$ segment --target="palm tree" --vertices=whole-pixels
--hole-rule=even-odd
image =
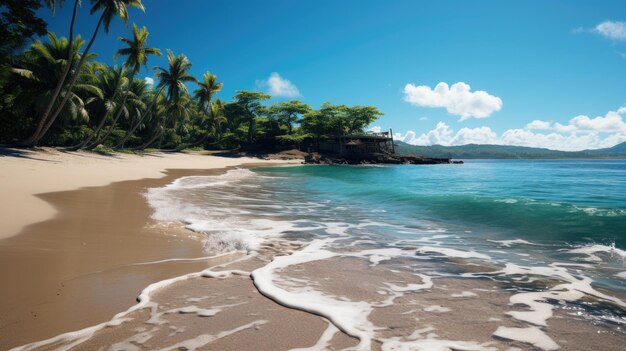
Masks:
[[[166,68],[155,66],[156,74],[156,78],[160,81],[157,85],[158,90],[156,97],[160,96],[162,91],[166,91],[163,103],[166,115],[165,120],[159,119],[161,127],[167,126],[171,122],[178,127],[178,120],[189,118],[190,114],[189,105],[189,92],[185,83],[192,82],[197,82],[196,78],[189,74],[192,65],[188,58],[183,54],[176,56],[172,51],[167,49],[168,67]],[[144,144],[141,148],[145,148],[157,139],[153,139],[149,144]],[[156,130],[156,133],[164,134],[162,130]]]
[[[133,23],[133,39],[118,37],[118,39],[128,45],[128,47],[120,49],[116,52],[115,57],[123,56],[127,56],[126,62],[123,64],[130,69],[134,76],[138,73],[142,65],[147,66],[147,63],[149,55],[161,56],[162,54],[158,48],[151,48],[147,46],[147,40],[149,33],[145,26],[140,29]],[[123,148],[124,143],[130,138],[147,114],[147,109],[145,114],[140,117],[137,121],[137,123],[130,128],[120,142],[114,147],[119,148]]]
[[[212,101],[213,96],[221,90],[223,86],[223,83],[217,81],[217,76],[207,71],[203,76],[203,81],[198,83],[199,88],[194,91],[194,95],[198,100],[201,109],[207,113],[207,115],[210,115],[210,108]]]
[[[201,124],[207,124],[202,122],[210,121],[213,119],[212,112],[213,103],[212,102],[213,96],[221,90],[223,83],[217,81],[217,76],[207,71],[203,76],[203,81],[198,83],[199,88],[194,91],[194,95],[198,102],[199,111]],[[204,142],[208,137],[208,129],[213,129],[209,125],[206,132],[200,140],[182,147],[183,148],[197,145]]]
[[[89,149],[105,142],[117,125],[119,119],[123,114],[126,119],[130,118],[133,111],[140,111],[146,108],[146,104],[142,101],[141,96],[147,84],[144,80],[138,80],[131,77],[127,77],[128,83],[126,86],[126,92],[124,98],[118,107],[118,111],[106,132],[97,140],[89,145]]]
[[[78,52],[73,50],[73,46],[70,46],[68,52],[65,67],[61,75],[58,80],[52,96],[50,97],[47,105],[43,112],[36,129],[31,137],[22,142],[26,146],[30,146],[31,143],[35,142],[35,138],[42,132],[49,115],[58,97],[65,82],[67,75],[71,69],[75,54],[73,53]],[[69,34],[69,42],[73,42],[74,38],[74,26],[76,17],[77,9],[80,3],[80,0],[75,0],[71,20]],[[57,0],[46,0],[46,3],[52,10],[53,15],[55,15],[57,2],[62,7],[63,0],[55,1]]]
[[[157,88],[165,87],[167,89],[166,94],[166,100],[169,102],[176,102],[184,96],[189,96],[189,92],[185,83],[192,82],[197,82],[196,78],[189,74],[192,65],[188,58],[183,54],[176,56],[170,49],[167,50],[168,62],[168,68],[159,67],[155,67],[156,73],[156,77],[159,81]]]
[[[123,20],[126,25],[128,22],[128,7],[134,7],[145,10],[141,0],[91,0],[92,5],[91,14],[101,11],[101,14],[92,36],[85,50],[81,56],[77,66],[65,88],[66,93],[62,94],[63,98],[56,108],[56,111],[50,116],[44,119],[40,120],[39,124],[43,124],[42,128],[38,127],[34,134],[22,143],[25,146],[31,146],[36,145],[39,141],[47,132],[57,118],[67,101],[79,75],[80,69],[84,63],[84,59],[89,52],[102,25],[108,34],[111,21],[116,17],[118,17]],[[56,96],[52,98],[56,101]]]
[[[45,110],[47,102],[54,91],[57,81],[63,73],[66,58],[69,51],[73,52],[75,60],[79,55],[79,51],[84,42],[79,36],[70,44],[66,38],[58,38],[54,33],[49,33],[47,42],[37,41],[31,45],[30,49],[16,59],[16,66],[12,69],[15,79],[10,80],[12,85],[5,90],[11,93],[4,96],[5,100],[10,101],[20,115],[25,116],[38,114]],[[79,116],[83,119],[88,117],[85,107],[89,101],[84,101],[78,93],[84,93],[100,97],[102,93],[96,86],[82,79],[69,94],[68,103],[60,112],[60,116],[68,116],[73,119]],[[91,61],[96,55],[89,54],[85,57],[85,61]],[[82,69],[80,74],[84,77],[86,72]]]
[[[136,24],[133,24],[133,38],[131,39],[123,37],[118,37],[119,40],[128,45],[128,47],[117,50],[115,57],[116,58],[120,56],[128,56],[124,64],[134,74],[138,73],[142,65],[146,67],[149,55],[162,56],[161,51],[157,48],[152,48],[147,46],[147,40],[149,33],[146,27],[138,28]]]
[[[159,92],[151,91],[154,95],[152,102],[156,101],[156,103],[151,104],[147,109],[148,113],[143,116],[149,116],[146,126],[151,127],[148,133],[151,137],[148,141],[139,146],[132,149],[135,150],[142,150],[148,147],[152,144],[159,138],[162,136],[164,131],[163,124],[165,120],[166,112],[165,110],[166,106],[165,101],[165,97],[162,88]]]
[[[228,122],[225,113],[224,105],[220,99],[217,99],[213,104],[212,102],[210,107],[211,111],[209,121],[210,128],[218,141],[221,137],[222,126]]]
[[[106,67],[96,77],[96,84],[102,92],[102,97],[96,100],[93,104],[95,105],[94,112],[102,116],[99,123],[95,127],[91,133],[79,144],[66,148],[73,151],[82,149],[89,145],[94,138],[97,138],[106,121],[116,109],[123,109],[118,98],[120,94],[128,83],[128,79],[125,74],[123,67],[118,68]]]

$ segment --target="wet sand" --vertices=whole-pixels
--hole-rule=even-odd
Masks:
[[[206,256],[199,241],[193,239],[185,229],[172,227],[165,229],[150,220],[150,210],[141,193],[148,187],[162,185],[182,175],[182,171],[172,171],[164,179],[119,182],[108,186],[45,194],[40,197],[53,204],[60,213],[55,218],[26,227],[21,234],[0,241],[0,280],[5,288],[0,289],[1,310],[0,315],[0,349],[46,338],[68,331],[83,328],[110,319],[114,314],[131,306],[142,289],[151,283],[206,267],[206,262],[198,261],[136,266],[131,264],[175,258],[194,258]],[[220,173],[224,170],[190,172],[198,174]]]
[[[98,327],[69,334],[34,348],[38,350],[68,349],[79,350],[176,350],[197,349],[236,350],[282,350],[318,346],[312,350],[352,348],[362,346],[358,339],[340,331],[319,315],[285,307],[260,293],[251,272],[264,266],[275,257],[301,249],[302,242],[285,237],[265,242],[254,256],[235,251],[205,260],[154,262],[164,260],[203,257],[199,237],[178,225],[165,226],[150,219],[151,211],[142,195],[148,187],[162,186],[184,175],[222,174],[225,170],[170,170],[165,178],[118,182],[107,186],[41,195],[42,199],[54,205],[59,214],[55,218],[26,227],[19,235],[0,241],[0,281],[13,288],[0,290],[0,350],[104,323]],[[470,279],[432,275],[432,287],[403,289],[411,284],[428,284],[415,271],[429,272],[444,262],[422,261],[401,257],[375,264],[364,258],[336,256],[332,258],[291,265],[280,270],[281,279],[273,282],[276,286],[295,291],[313,288],[339,300],[365,302],[373,307],[367,319],[374,327],[370,348],[379,351],[384,343],[388,350],[396,342],[400,349],[533,350],[531,345],[494,336],[498,327],[525,328],[529,325],[509,317],[509,311],[525,311],[526,307],[509,303],[513,292],[504,285],[489,279]],[[544,331],[565,350],[587,350],[599,347],[605,350],[621,350],[625,335],[613,327],[584,320],[563,305],[555,310]],[[450,258],[464,272],[485,272],[497,270],[497,266]],[[151,291],[150,284],[175,277],[176,281]],[[358,252],[369,247],[353,246],[348,252]],[[143,298],[137,306],[135,299],[143,290]]]
[[[108,320],[115,314],[132,306],[141,290],[151,283],[205,268],[211,263],[207,260],[170,262],[147,265],[134,264],[161,260],[205,257],[200,240],[181,226],[164,227],[150,219],[151,210],[142,195],[148,187],[161,186],[183,175],[200,174],[220,174],[226,171],[225,166],[262,161],[245,158],[230,159],[201,155],[169,155],[108,157],[85,153],[34,152],[26,151],[21,157],[0,157],[2,199],[0,203],[3,212],[0,224],[0,262],[0,346],[1,350],[90,326]],[[90,188],[33,195],[41,190],[64,189],[85,185],[97,185]],[[190,168],[197,167],[218,169],[200,170],[168,170],[164,178],[163,167],[169,165]],[[137,177],[146,179],[119,182],[106,186],[97,186],[121,179],[132,179]],[[24,222],[35,221],[52,216],[47,220],[24,226]],[[11,230],[24,227],[17,236]]]

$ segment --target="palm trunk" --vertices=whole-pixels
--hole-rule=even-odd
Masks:
[[[247,139],[248,143],[252,143],[253,135],[254,129],[253,131],[254,125],[254,119],[249,120],[248,131]]]
[[[66,148],[66,150],[71,151],[75,151],[80,150],[85,148],[87,144],[89,144],[93,138],[97,136],[104,125],[107,119],[108,115],[108,113],[106,113],[94,131],[84,140],[80,143],[76,145]]]
[[[163,132],[164,131],[161,131],[156,134],[155,135],[151,140],[144,144],[138,147],[133,149],[134,150],[143,150],[148,147],[153,143],[160,137],[162,136]]]
[[[136,130],[141,124],[141,123],[145,118],[151,114],[151,110],[158,97],[162,91],[165,87],[166,86],[162,86],[155,96],[150,104],[144,112],[140,117],[137,123],[127,132],[123,138],[115,147],[115,149],[119,149],[124,148],[124,145],[129,138],[133,135]]]
[[[74,27],[77,10],[80,0],[75,0],[71,21],[69,33],[68,56],[67,62],[51,98],[42,116],[34,133],[28,138],[20,143],[21,146],[34,146],[36,143],[42,136],[40,136],[54,104],[58,98],[67,76],[71,68],[73,61],[74,52],[73,51]]]
[[[199,140],[195,142],[191,143],[183,144],[183,145],[173,149],[162,150],[160,151],[167,152],[179,152],[187,148],[194,147],[203,143],[207,140],[208,136],[209,135],[205,135]]]
[[[128,91],[125,95],[125,96],[111,125],[103,137],[98,139],[94,143],[90,144],[88,148],[91,148],[95,146],[104,142],[108,137],[114,129],[120,116],[124,109],[125,104],[127,100],[129,93]]]
[[[140,146],[135,148],[132,149],[134,150],[142,150],[146,148],[150,145],[155,142],[157,138],[161,137],[164,133],[165,129],[161,124],[162,120],[157,123],[157,128],[161,128],[160,129],[157,133],[155,133],[154,137],[147,142]]]
[[[39,136],[35,139],[33,144],[36,145],[42,137],[43,138],[49,129],[60,114],[63,108],[71,95],[71,91],[80,73],[81,68],[93,44],[104,19],[104,11],[100,18],[88,45],[83,53],[68,85],[66,89],[66,93],[61,102],[57,108],[55,112],[45,125]]]

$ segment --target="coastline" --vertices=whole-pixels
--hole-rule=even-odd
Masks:
[[[0,239],[11,237],[19,233],[26,225],[52,218],[56,212],[53,206],[36,195],[40,194],[79,189],[85,187],[94,187],[107,185],[116,182],[131,180],[163,178],[167,169],[205,170],[239,166],[249,163],[288,164],[294,161],[274,160],[269,161],[248,157],[229,158],[214,156],[204,153],[149,153],[141,156],[137,155],[117,154],[108,156],[87,152],[60,152],[47,147],[37,151],[16,149],[2,149],[0,155],[0,191],[3,195],[0,199]]]
[[[573,350],[588,350],[601,343],[606,350],[618,350],[624,335],[544,301],[560,293],[564,301],[588,303],[581,290],[618,309],[623,307],[623,295],[608,296],[593,288],[586,279],[570,274],[568,266],[526,267],[522,261],[505,267],[497,253],[513,244],[541,245],[521,240],[495,241],[498,251],[474,251],[472,244],[455,250],[454,237],[444,246],[442,240],[450,236],[430,226],[416,228],[414,241],[409,246],[380,246],[372,240],[353,240],[350,231],[374,236],[384,227],[412,230],[389,222],[376,222],[376,215],[362,217],[359,211],[353,219],[334,212],[345,209],[337,204],[316,203],[316,214],[309,218],[311,204],[308,198],[299,198],[297,183],[242,169],[225,172],[229,168],[208,170],[169,170],[164,178],[116,182],[109,185],[39,195],[59,207],[57,217],[30,226],[21,234],[0,242],[25,244],[9,246],[22,260],[0,253],[0,278],[16,269],[31,266],[31,272],[16,273],[9,285],[29,278],[34,285],[14,295],[25,299],[30,291],[49,293],[38,301],[27,301],[23,306],[45,312],[22,319],[22,326],[42,335],[21,341],[15,339],[20,326],[0,322],[0,349],[27,350],[73,349],[84,350],[195,349],[199,348],[272,350],[300,348],[304,350],[341,349],[377,350],[392,347],[485,350],[525,349],[531,345],[537,349],[554,350],[560,347]],[[269,239],[258,245],[238,246],[221,253],[203,252],[193,233],[174,223],[182,220],[193,228],[195,204],[206,210],[195,218],[206,223],[198,229],[239,235],[249,230]],[[517,287],[519,274],[529,277],[547,275],[543,268],[551,272],[537,285],[529,278],[530,290],[511,290],[511,282]],[[304,211],[300,221],[293,221],[292,212],[271,212],[280,207]],[[61,327],[58,316],[63,313],[63,318],[76,317],[71,323]],[[16,307],[8,297],[0,296],[6,307]],[[154,194],[173,200],[160,205]],[[50,282],[51,275],[64,284],[61,288]],[[235,225],[222,227],[220,220],[228,223],[232,214]],[[296,197],[274,197],[269,194],[291,194]],[[50,235],[36,235],[40,228]],[[290,169],[272,168],[273,173]],[[150,207],[142,194],[147,191]],[[455,274],[445,274],[447,266]],[[324,173],[329,167],[318,167]]]
[[[222,262],[224,258],[197,259],[207,256],[198,238],[182,226],[163,228],[150,218],[151,210],[143,197],[145,188],[164,185],[177,178],[189,175],[216,175],[238,166],[290,163],[249,158],[227,158],[198,154],[151,155],[147,156],[121,155],[112,157],[86,153],[62,153],[54,152],[26,152],[25,157],[1,157],[0,162],[3,171],[0,191],[5,194],[0,201],[0,279],[7,288],[0,292],[1,309],[0,318],[0,348],[4,349],[47,338],[66,332],[91,326],[108,320],[115,314],[135,304],[135,298],[149,284],[206,268],[208,264]],[[142,265],[136,264],[173,259],[181,260]]]

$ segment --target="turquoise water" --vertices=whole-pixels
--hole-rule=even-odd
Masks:
[[[334,166],[285,166],[230,170],[224,175],[182,177],[164,187],[149,189],[146,196],[154,211],[153,218],[160,221],[184,223],[187,228],[205,235],[204,245],[207,252],[245,250],[268,264],[254,271],[251,276],[260,292],[285,305],[324,316],[342,330],[362,330],[361,340],[374,340],[378,330],[390,330],[386,321],[374,328],[368,316],[374,309],[381,314],[387,306],[394,309],[392,320],[409,318],[400,324],[414,325],[413,317],[428,319],[443,329],[455,320],[451,313],[469,308],[482,311],[476,321],[494,324],[485,328],[506,339],[528,342],[528,329],[533,332],[533,343],[552,336],[557,340],[569,340],[572,336],[546,327],[567,320],[587,322],[584,331],[623,338],[626,317],[626,161],[471,161],[462,165]],[[358,288],[343,289],[343,281],[354,281]],[[443,312],[435,317],[425,314],[433,311]],[[519,328],[510,329],[511,318]],[[404,330],[401,335],[411,335],[414,331]]]
[[[544,266],[558,262],[591,265],[581,271],[594,279],[594,285],[626,293],[626,161],[470,161],[462,165],[408,166],[304,166],[256,168],[257,173],[271,177],[264,186],[272,203],[285,205],[280,212],[291,220],[307,220],[315,222],[375,223],[362,230],[352,229],[351,233],[355,238],[374,240],[382,247],[395,246],[412,247],[415,243],[430,239],[435,245],[461,250],[469,249],[486,254],[502,264],[511,263],[529,266]],[[314,210],[305,204],[317,204]]]
[[[280,183],[299,189],[318,202],[331,201],[338,205],[358,206],[360,212],[378,213],[376,219],[409,225],[413,222],[431,221],[462,233],[467,231],[480,232],[481,238],[502,240],[519,238],[544,243],[559,243],[573,245],[597,243],[626,249],[626,161],[470,161],[463,165],[417,166],[315,166],[264,168],[258,171],[285,176]]]

